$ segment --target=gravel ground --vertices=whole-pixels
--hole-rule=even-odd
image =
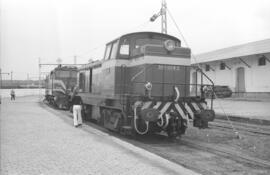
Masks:
[[[240,153],[265,160],[270,161],[270,136],[255,134],[248,134],[244,132],[238,131],[238,136],[239,134],[240,138],[237,136],[233,130],[231,130],[231,132],[227,130],[224,131],[217,129],[198,130],[197,128],[189,128],[185,136],[183,137],[193,140],[199,140],[202,142],[204,142],[217,145],[224,146],[228,147],[233,150]]]

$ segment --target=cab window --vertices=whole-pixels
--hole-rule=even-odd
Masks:
[[[77,76],[77,72],[75,71],[71,71],[71,76],[72,78],[76,78]]]
[[[68,71],[56,71],[56,78],[69,78],[70,76],[70,72]]]
[[[130,55],[129,54],[129,51],[130,45],[128,40],[126,38],[122,43],[120,47],[120,54],[126,56]]]
[[[112,48],[110,59],[115,59],[117,55],[118,46],[119,42],[119,40],[117,40],[117,41],[113,43]]]
[[[110,56],[112,45],[110,44],[106,46],[106,48],[104,58],[106,60],[108,60]]]

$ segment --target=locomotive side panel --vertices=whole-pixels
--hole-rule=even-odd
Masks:
[[[114,92],[116,94],[130,94],[131,92],[131,88],[130,79],[131,69],[133,69],[124,65],[121,66],[115,67],[115,82],[114,87],[115,85]]]
[[[190,96],[190,85],[191,87],[190,82],[190,71],[191,67],[190,66],[186,66],[185,69],[186,74],[185,75],[185,82],[184,82],[186,85],[185,92],[186,90],[185,94],[188,96]]]
[[[102,70],[101,77],[101,82],[100,86],[101,90],[101,94],[105,96],[113,96],[115,93],[115,73],[116,67],[107,67],[109,68],[105,68]]]
[[[101,77],[102,69],[100,68],[96,68],[92,69],[92,93],[95,94],[101,94],[101,89],[102,75]]]

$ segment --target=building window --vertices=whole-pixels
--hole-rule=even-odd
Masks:
[[[220,63],[220,70],[225,70],[225,63],[221,62],[223,63]]]
[[[265,56],[261,56],[258,60],[258,65],[261,66],[266,65],[266,60]]]
[[[205,67],[205,71],[207,71],[205,72],[210,71],[210,65],[206,64]]]

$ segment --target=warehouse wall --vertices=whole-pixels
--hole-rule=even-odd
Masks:
[[[205,62],[202,66],[203,69],[205,74],[209,76],[214,82],[217,85],[224,85],[229,86],[232,90],[233,92],[237,91],[236,87],[237,75],[237,69],[241,67],[245,68],[244,69],[244,73],[245,79],[244,81],[245,87],[246,92],[270,92],[270,62],[266,60],[266,65],[262,66],[258,66],[258,61],[259,57],[256,55],[251,55],[253,56],[249,56],[241,57],[247,64],[251,66],[250,68],[238,59],[240,58],[235,58],[229,59],[224,61],[229,68],[231,69],[225,68],[225,70],[220,70],[220,65],[221,61],[216,61],[208,63],[214,70],[214,71],[210,69],[210,71],[205,71]],[[266,53],[268,54],[264,54],[270,61],[270,53]],[[196,70],[192,70],[191,73],[191,81],[194,81],[192,76],[193,72]],[[197,78],[198,84],[200,81],[200,75],[198,75],[198,80]],[[207,83],[207,80],[202,80]]]

